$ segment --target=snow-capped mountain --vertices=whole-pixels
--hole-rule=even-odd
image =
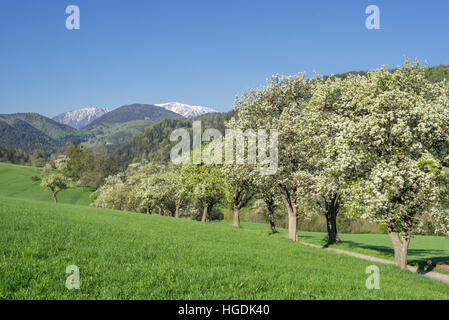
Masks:
[[[158,104],[154,104],[157,106],[176,113],[181,115],[187,118],[193,118],[200,115],[210,113],[215,113],[219,112],[215,110],[207,107],[199,106],[195,106],[184,104],[177,102],[168,102],[170,103]]]
[[[68,125],[77,129],[81,129],[87,125],[91,122],[100,117],[110,111],[105,108],[100,108],[90,107],[88,108],[83,108],[74,110],[60,114],[52,119],[56,121]]]

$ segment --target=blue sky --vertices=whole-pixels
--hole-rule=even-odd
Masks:
[[[425,61],[430,65],[449,64],[449,0],[399,1],[360,0],[322,1],[210,0],[206,1],[102,0],[0,0],[0,113],[37,112],[49,116],[81,107],[102,106],[113,108],[132,103],[159,103],[172,101],[209,106],[221,111],[231,110],[236,95],[250,88],[263,85],[266,78],[275,73],[294,74],[301,72],[327,74],[376,68],[384,64],[394,66],[403,62],[405,55]],[[69,31],[65,26],[66,17],[65,8],[72,4],[77,5],[81,12],[81,29]],[[365,28],[365,8],[371,4],[379,6],[381,30],[369,30]]]

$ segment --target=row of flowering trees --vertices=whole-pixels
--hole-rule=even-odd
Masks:
[[[326,217],[329,243],[338,241],[337,217],[343,206],[348,216],[385,224],[394,247],[396,265],[406,267],[408,247],[412,233],[420,227],[424,219],[431,219],[438,232],[449,234],[448,191],[444,168],[449,166],[449,86],[448,82],[430,83],[425,77],[425,69],[407,60],[402,67],[389,71],[384,68],[361,75],[351,75],[342,80],[333,77],[305,79],[302,73],[296,76],[274,76],[267,86],[247,92],[235,100],[236,115],[226,124],[229,128],[245,130],[252,129],[278,130],[278,169],[272,175],[260,175],[261,169],[265,164],[196,164],[162,167],[152,164],[132,164],[125,173],[109,177],[104,185],[95,194],[95,206],[179,216],[180,207],[194,200],[201,208],[201,221],[206,222],[214,205],[225,199],[234,212],[234,226],[240,227],[239,210],[253,197],[263,200],[266,206],[271,228],[275,231],[274,210],[281,203],[288,215],[288,237],[297,242],[298,219],[300,215],[322,214]]]
[[[420,227],[424,217],[431,218],[439,232],[449,234],[449,213],[444,204],[447,199],[444,172],[444,167],[449,167],[449,82],[431,83],[425,78],[425,68],[407,60],[402,67],[389,71],[384,68],[362,75],[351,75],[345,79],[327,78],[305,80],[303,75],[288,77],[274,76],[268,86],[244,94],[236,103],[237,115],[229,125],[239,128],[268,129],[276,128],[279,132],[279,169],[271,178],[271,185],[282,199],[289,216],[289,238],[297,240],[297,215],[320,211],[326,216],[329,242],[337,241],[336,217],[341,207],[345,205],[347,214],[386,224],[394,248],[396,265],[406,267],[408,247],[412,233]]]

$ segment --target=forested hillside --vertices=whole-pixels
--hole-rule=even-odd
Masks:
[[[120,164],[124,167],[131,163],[140,161],[145,159],[147,160],[165,163],[170,160],[170,149],[178,142],[170,142],[169,138],[171,133],[176,129],[185,128],[191,132],[193,121],[201,121],[202,129],[214,128],[224,133],[225,129],[225,122],[231,118],[235,111],[231,111],[226,113],[216,113],[206,114],[190,120],[168,119],[164,120],[149,127],[142,133],[133,138],[129,143],[119,149],[114,153],[119,159]]]
[[[432,67],[426,69],[426,78],[431,82],[437,82],[442,81],[446,79],[449,79],[449,65],[441,65]],[[335,77],[343,79],[347,78],[350,74],[359,75],[365,75],[369,72],[367,71],[351,71],[343,73],[339,74],[336,74]]]
[[[96,147],[100,146],[104,147],[110,152],[115,150],[129,141],[134,137],[140,133],[147,127],[154,123],[167,119],[184,119],[181,115],[157,106],[144,104],[135,104],[131,105],[125,105],[107,113],[92,122],[82,130],[89,132],[90,137],[85,145]]]
[[[40,152],[48,154],[63,146],[67,145],[73,141],[79,143],[85,140],[85,133],[65,125],[59,123],[36,113],[21,113],[19,114],[4,114],[0,115],[0,146],[9,149],[20,150],[29,153],[35,153]]]
[[[0,162],[3,162],[15,164],[19,164],[24,165],[29,163],[30,159],[30,157],[26,152],[14,150],[11,150],[0,147]]]

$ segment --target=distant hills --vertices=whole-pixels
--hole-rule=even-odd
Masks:
[[[143,131],[147,127],[152,124],[167,119],[185,119],[184,117],[176,113],[154,105],[142,104],[134,104],[120,107],[103,115],[103,116],[93,121],[82,130],[88,132],[90,136],[86,143],[89,146],[104,146],[110,152],[125,144],[135,136]]]
[[[126,105],[109,112],[101,117],[93,121],[86,126],[83,130],[88,130],[108,128],[115,125],[138,120],[147,120],[153,122],[161,121],[161,120],[169,118],[184,118],[178,114],[160,107],[154,105],[148,104],[133,104],[131,105]]]
[[[105,108],[100,108],[90,107],[88,108],[83,108],[74,110],[60,114],[53,118],[52,119],[58,122],[72,127],[78,129],[80,129],[86,126],[90,123],[103,115],[110,111]]]
[[[53,118],[52,119],[63,124],[65,124],[77,129],[82,129],[87,126],[92,122],[111,111],[105,108],[100,108],[90,107],[88,108],[83,108],[74,110],[60,114]],[[191,118],[210,113],[216,113],[217,111],[211,108],[200,106],[194,106],[177,102],[169,102],[171,103],[157,104],[153,105],[175,113],[187,118]],[[140,105],[136,104],[131,106],[137,107]],[[137,121],[142,119],[133,119]]]
[[[157,104],[155,105],[166,109],[181,115],[186,118],[192,118],[200,116],[204,114],[212,113],[216,113],[219,112],[215,110],[207,107],[201,106],[195,106],[184,104],[177,102],[172,102],[168,103],[162,104]]]
[[[90,147],[101,147],[111,152],[126,144],[134,137],[144,131],[146,127],[166,119],[184,120],[197,114],[203,114],[216,111],[209,108],[178,103],[170,103],[159,106],[147,104],[135,104],[123,106],[111,111],[104,108],[83,108],[61,114],[51,119],[36,113],[5,114],[0,116],[0,147],[12,150],[20,150],[31,154],[38,152],[48,154],[73,142],[82,143]]]
[[[202,130],[213,128],[218,130],[224,135],[227,121],[234,115],[235,111],[230,111],[225,113],[215,113],[205,114],[195,118],[185,120],[175,119],[167,119],[157,123],[148,127],[141,133],[136,136],[126,144],[115,151],[114,154],[122,167],[126,167],[128,164],[144,160],[166,163],[170,161],[170,151],[173,146],[179,142],[171,142],[169,138],[172,132],[176,129],[182,128],[192,132],[192,121],[201,121]],[[190,134],[191,138],[194,135]]]
[[[55,121],[36,113],[18,113],[16,114],[0,115],[0,146],[9,149],[19,150],[31,153],[35,153],[39,151],[45,153],[49,153],[59,148],[68,144],[73,141],[79,143],[85,140],[84,134],[73,128]]]

